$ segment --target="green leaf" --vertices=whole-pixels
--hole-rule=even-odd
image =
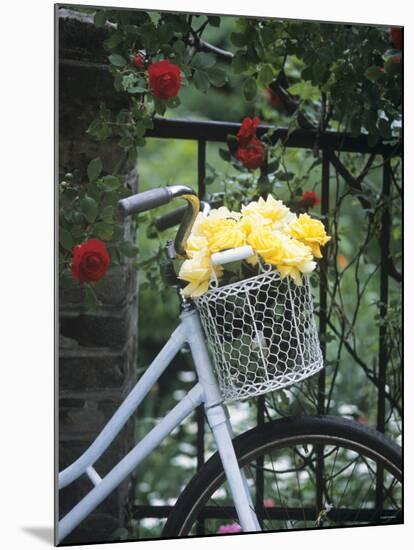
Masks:
[[[112,241],[118,241],[122,239],[124,234],[123,227],[120,225],[113,225],[113,234],[111,238]]]
[[[80,202],[81,210],[85,217],[89,223],[93,223],[95,221],[98,211],[98,206],[96,200],[86,195]]]
[[[207,16],[209,24],[214,27],[219,27],[220,25],[221,20],[219,16]]]
[[[104,26],[107,19],[106,11],[104,10],[99,10],[101,11],[97,11],[94,16],[94,23],[97,28],[100,28]]]
[[[132,94],[137,93],[144,93],[148,92],[148,89],[140,86],[132,86],[134,87],[130,87],[127,89],[128,93]]]
[[[274,74],[272,67],[270,64],[266,64],[261,67],[261,68],[258,75],[259,82],[265,86],[267,85],[273,80]]]
[[[66,229],[60,225],[59,230],[59,241],[62,247],[67,250],[71,250],[73,246],[73,241],[71,233]]]
[[[208,76],[206,72],[201,70],[196,70],[194,73],[193,77],[193,81],[196,88],[201,91],[205,93],[208,90],[209,86],[209,81]]]
[[[162,116],[165,114],[166,108],[166,102],[162,100],[156,99],[154,99],[154,104],[155,112],[161,116]]]
[[[233,58],[232,62],[232,66],[234,73],[239,74],[243,73],[245,71],[249,68],[249,64],[244,53],[244,52],[239,50],[235,55]]]
[[[177,95],[176,97],[168,99],[167,102],[168,109],[169,108],[174,108],[178,107],[181,103],[181,101],[179,97]]]
[[[320,98],[320,92],[318,88],[307,81],[301,81],[289,87],[288,90],[292,95],[297,95],[303,100],[316,100]]]
[[[184,57],[184,56],[186,52],[186,46],[183,40],[178,40],[173,44],[173,48],[178,57]]]
[[[233,155],[235,154],[237,150],[239,145],[238,140],[236,136],[232,134],[228,134],[227,137],[227,143],[229,150]]]
[[[104,222],[108,223],[112,223],[113,221],[114,208],[112,205],[108,205],[104,207],[101,212],[101,217]]]
[[[220,87],[224,86],[227,82],[227,75],[225,71],[219,68],[215,67],[213,67],[208,71],[207,75],[210,82],[213,86]]]
[[[400,56],[393,56],[388,58],[385,62],[384,67],[386,73],[392,76],[393,76],[399,73],[402,69],[401,62],[398,62],[396,59],[400,58]]]
[[[85,296],[85,305],[87,310],[93,312],[94,312],[98,311],[101,305],[102,305],[97,296],[94,290],[90,284],[84,284]]]
[[[268,173],[272,173],[277,171],[275,170],[278,170],[280,162],[279,159],[276,159],[269,163],[268,162],[267,169]]]
[[[152,119],[153,118],[147,117],[145,118],[143,118],[142,121],[143,124],[146,129],[151,129],[154,127],[154,123]]]
[[[263,42],[265,46],[265,47],[275,42],[275,33],[273,29],[268,26],[264,26],[260,31]]]
[[[145,135],[146,131],[146,129],[144,125],[142,120],[138,121],[137,121],[135,125],[134,130],[135,135],[139,138],[141,138]]]
[[[219,148],[219,152],[218,150],[220,156],[224,161],[229,162],[231,159],[231,155],[229,151],[225,149],[221,148]]]
[[[243,92],[246,99],[246,100],[250,101],[254,99],[257,93],[257,85],[256,80],[254,77],[250,77],[244,82],[243,87]]]
[[[327,70],[325,65],[319,62],[317,62],[313,65],[312,72],[313,78],[313,82],[317,83],[321,83],[325,81],[326,80]]]
[[[375,82],[382,78],[384,75],[382,71],[381,72],[381,67],[377,66],[370,66],[365,70],[364,75],[367,79],[373,82]]]
[[[125,256],[132,258],[136,256],[138,252],[138,247],[133,244],[133,243],[126,241],[125,242],[121,242],[119,246],[120,252]]]
[[[123,35],[118,32],[113,32],[105,42],[105,46],[109,49],[113,49],[117,47],[122,41],[122,36]]]
[[[211,54],[212,53],[197,52],[193,58],[191,62],[192,66],[197,69],[208,69],[214,66],[216,62],[216,60],[215,55]]]
[[[92,182],[96,181],[100,174],[102,170],[102,163],[101,159],[98,157],[89,162],[87,169],[87,173],[89,181]]]
[[[99,238],[103,240],[107,240],[111,239],[112,236],[114,231],[114,225],[103,222],[99,222],[94,225],[94,234]]]
[[[115,176],[111,175],[107,175],[100,179],[98,183],[101,188],[106,192],[111,192],[117,189],[118,189],[121,184],[121,182],[119,178]]]
[[[127,63],[126,59],[122,56],[118,54],[113,54],[108,57],[108,58],[111,64],[115,66],[116,67],[124,67],[128,64]]]
[[[242,47],[246,45],[246,36],[242,33],[237,33],[233,32],[230,36],[230,39],[233,45],[237,47]]]

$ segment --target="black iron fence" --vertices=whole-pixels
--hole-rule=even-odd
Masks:
[[[374,234],[380,254],[376,281],[379,285],[378,318],[374,324],[377,328],[378,356],[372,358],[371,366],[365,362],[353,344],[348,341],[345,333],[336,328],[333,319],[333,302],[338,283],[330,291],[328,277],[328,254],[320,263],[319,304],[317,308],[321,346],[326,359],[328,335],[330,330],[355,363],[363,369],[376,393],[376,428],[384,433],[390,418],[401,420],[401,365],[396,365],[391,375],[388,370],[393,352],[386,320],[389,313],[389,281],[398,286],[402,280],[402,274],[390,250],[392,227],[391,211],[394,206],[392,195],[395,189],[401,207],[401,189],[397,184],[396,172],[400,172],[401,166],[392,167],[393,161],[401,155],[401,143],[379,143],[374,147],[369,145],[367,137],[363,135],[355,138],[345,133],[299,129],[292,132],[285,128],[273,129],[271,140],[274,144],[281,142],[285,148],[309,149],[321,158],[320,213],[328,231],[333,233],[333,238],[338,237],[334,230],[335,216],[332,211],[338,208],[338,191],[332,198],[331,179],[338,185],[339,177],[343,180],[354,200],[358,202],[367,218],[378,222]],[[224,122],[165,119],[156,119],[153,129],[148,131],[146,138],[162,138],[172,140],[193,140],[197,142],[198,191],[201,200],[206,198],[206,146],[208,142],[226,142],[228,134],[236,134],[240,125],[236,123]],[[340,362],[339,353],[327,388],[327,372],[323,369],[318,376],[315,398],[315,413],[326,414],[333,394],[331,388],[335,382]],[[382,170],[382,187],[376,210],[364,190],[364,181],[376,161],[376,168]],[[171,506],[134,506],[131,513],[134,519],[168,517]],[[204,462],[205,421],[201,406],[197,411],[197,433],[196,437],[197,453],[197,469],[201,468]],[[340,158],[341,154],[356,154],[367,160],[357,176],[351,174]],[[268,416],[265,396],[257,397],[257,425],[264,425]],[[256,499],[259,504],[263,502],[263,474],[259,470],[256,482]],[[382,497],[382,472],[380,467],[377,472],[377,503]],[[323,473],[323,460],[317,461],[316,484],[321,485]],[[270,130],[270,126],[261,125],[257,132],[259,137]],[[357,317],[361,295],[357,294]],[[391,390],[389,376],[393,377],[393,386]],[[316,491],[322,501],[322,489]],[[209,517],[209,510],[205,509],[205,517]],[[198,534],[202,534],[201,526]]]

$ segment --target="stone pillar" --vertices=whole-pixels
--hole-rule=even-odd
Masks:
[[[110,267],[107,277],[107,284],[96,292],[103,305],[97,314],[87,313],[83,306],[81,290],[59,291],[59,329],[60,333],[58,390],[59,404],[59,469],[66,467],[88,447],[116,409],[136,379],[137,333],[137,306],[136,297],[137,277],[131,261],[125,260],[122,265]],[[83,174],[90,159],[100,156],[107,171],[119,160],[120,153],[115,144],[98,144],[85,133],[101,102],[114,109],[123,107],[124,98],[114,91],[112,76],[108,69],[105,51],[102,46],[106,30],[95,28],[87,16],[80,16],[61,8],[57,13],[59,56],[59,175],[79,169]],[[107,541],[115,529],[124,525],[128,501],[129,481],[114,491],[64,542],[73,543]],[[130,422],[95,466],[100,475],[104,475],[133,445],[133,428]],[[93,485],[84,475],[80,480],[61,491],[59,497],[59,517],[63,516]],[[123,174],[135,192],[137,187],[136,171],[128,165]],[[125,237],[131,237],[133,230],[130,225],[125,225]]]

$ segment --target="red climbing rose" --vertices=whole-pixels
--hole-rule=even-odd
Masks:
[[[312,191],[306,191],[308,192],[304,192],[300,200],[301,207],[302,206],[308,208],[313,208],[317,205],[320,204],[321,201],[319,197],[316,192]]]
[[[176,97],[180,89],[181,83],[181,73],[180,68],[176,65],[171,63],[167,60],[163,60],[158,62],[150,64],[148,68],[150,87],[155,98],[165,100],[171,98]]]
[[[137,68],[140,69],[144,68],[145,58],[143,54],[141,53],[139,53],[135,55],[132,60],[133,65]]]
[[[256,129],[260,122],[260,118],[256,116],[252,119],[248,117],[244,118],[243,122],[237,135],[237,139],[241,147],[245,147],[253,138],[256,138]]]
[[[391,27],[390,29],[390,33],[392,42],[395,49],[402,50],[402,29],[397,27]]]
[[[110,257],[108,253],[106,245],[103,241],[96,239],[91,239],[81,244],[76,246],[72,250],[73,256],[71,270],[72,268],[72,277],[81,283],[98,281],[104,277],[107,271],[110,261]]]
[[[237,150],[236,154],[236,158],[243,164],[243,166],[250,170],[253,170],[263,165],[265,158],[266,151],[265,147],[261,141],[257,138],[253,137],[248,143],[245,147],[240,146]]]

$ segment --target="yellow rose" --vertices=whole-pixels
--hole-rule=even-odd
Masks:
[[[272,231],[269,226],[263,226],[262,228],[258,228],[249,235],[248,242],[263,259],[267,263],[273,265],[277,268],[283,278],[289,275],[292,277],[296,284],[302,284],[301,273],[308,274],[312,272],[316,266],[309,247],[293,239],[279,231]]]
[[[197,217],[192,229],[190,238],[187,244],[187,254],[190,258],[195,251],[207,246],[212,254],[225,249],[234,248],[245,244],[245,234],[242,227],[238,226],[238,220],[242,214],[230,211],[225,206],[220,208],[211,210],[207,216],[201,213]]]
[[[187,241],[186,246],[186,253],[188,258],[192,258],[196,253],[208,248],[207,238],[203,236],[196,236],[191,233]]]
[[[191,234],[197,236],[205,236],[205,232],[209,230],[208,229],[211,223],[217,220],[231,219],[235,220],[239,220],[242,214],[228,210],[228,208],[223,206],[217,209],[212,209],[207,216],[200,212],[197,217],[194,224],[192,229]]]
[[[266,263],[276,265],[282,261],[285,253],[283,240],[281,239],[281,235],[275,232],[271,231],[270,227],[266,225],[254,228],[246,240],[253,248],[255,252],[261,256]]]
[[[222,250],[239,247],[244,245],[246,241],[246,237],[243,229],[239,226],[237,221],[233,219],[217,219],[209,221],[211,222],[205,229],[205,233],[209,249],[211,253],[218,252]]]
[[[179,278],[188,282],[189,283],[183,290],[184,295],[194,297],[200,296],[206,292],[207,292],[212,273],[212,268],[209,251],[206,249],[194,253],[192,258],[184,261],[179,272]],[[217,277],[220,278],[223,272],[221,266],[215,266],[214,270]]]
[[[297,220],[290,224],[289,229],[289,235],[306,245],[311,249],[313,255],[317,258],[322,258],[320,247],[326,244],[331,238],[331,237],[327,235],[323,224],[319,220],[313,219],[307,214],[301,214]]]
[[[284,251],[282,261],[276,265],[277,268],[282,277],[291,276],[296,284],[301,285],[302,283],[301,273],[306,274],[310,274],[315,269],[316,265],[314,261],[309,247],[298,241],[282,234],[280,238],[283,243]]]
[[[274,199],[272,195],[269,194],[266,200],[260,197],[258,201],[254,201],[245,206],[242,207],[242,212],[243,216],[249,216],[253,214],[257,214],[271,221],[273,229],[280,229],[292,221],[297,217],[283,203],[282,201]]]
[[[242,217],[238,223],[239,226],[243,231],[247,237],[254,231],[259,229],[266,225],[270,226],[273,222],[268,218],[266,218],[260,215],[256,212],[254,212],[249,214]]]

